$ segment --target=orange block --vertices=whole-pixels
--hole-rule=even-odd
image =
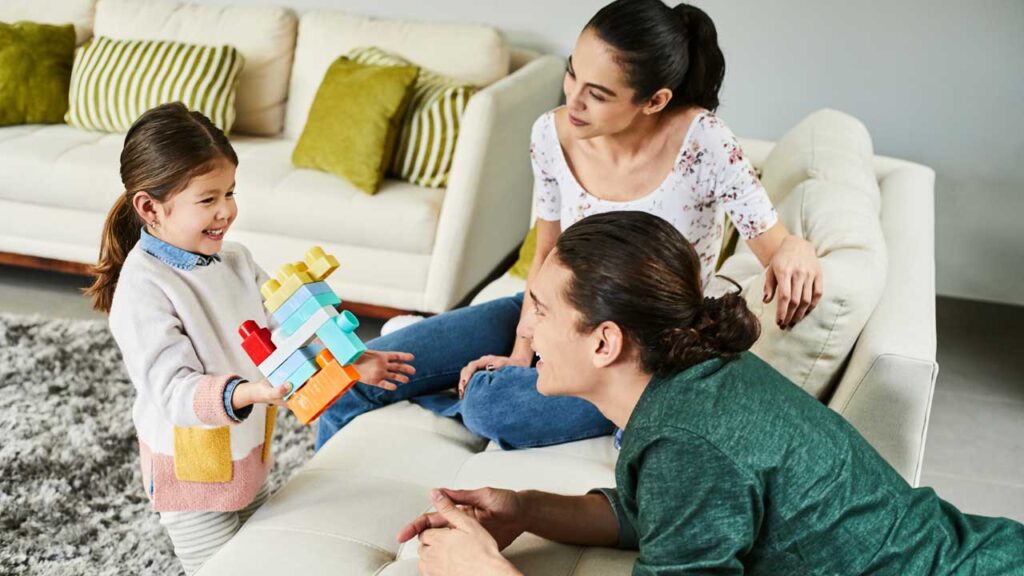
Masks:
[[[341,366],[329,351],[325,349],[317,355],[316,362],[322,368],[293,394],[286,404],[302,424],[308,424],[318,418],[320,414],[359,380],[360,376],[359,372],[351,365]]]

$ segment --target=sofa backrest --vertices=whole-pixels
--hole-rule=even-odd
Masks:
[[[371,18],[334,11],[316,10],[304,13],[301,17],[290,86],[284,135],[295,140],[301,135],[311,106],[324,75],[332,62],[357,47],[375,46],[398,55],[422,67],[451,78],[478,86],[486,86],[507,75],[510,64],[510,50],[504,38],[497,29],[480,25],[441,23],[425,23]]]
[[[82,44],[92,35],[93,17],[95,0],[0,0],[0,22],[30,21],[45,24],[74,24],[76,32],[76,44]]]
[[[172,0],[99,0],[96,6],[94,34],[119,39],[151,39],[215,45],[231,45],[241,52],[245,59],[245,65],[240,76],[236,100],[237,115],[233,130],[240,133],[267,136],[278,135],[283,127],[290,71],[294,53],[297,19],[292,11],[279,7],[214,6],[182,3]]]

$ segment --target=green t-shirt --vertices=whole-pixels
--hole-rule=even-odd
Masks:
[[[619,519],[621,547],[640,547],[633,575],[728,574],[775,575],[875,574],[908,575],[979,574],[1024,574],[1024,525],[1005,519],[964,515],[927,488],[912,489],[842,417],[837,415],[751,353],[745,353],[732,361],[710,360],[667,379],[653,379],[639,401],[625,429],[616,469],[617,491],[605,491]]]

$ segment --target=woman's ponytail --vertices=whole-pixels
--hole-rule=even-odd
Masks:
[[[662,0],[617,0],[600,9],[586,26],[616,51],[616,61],[622,66],[628,83],[635,92],[634,102],[639,104],[647,102],[659,89],[671,89],[674,95],[668,104],[669,108],[698,106],[713,111],[719,106],[718,94],[724,80],[725,63],[713,21],[702,9],[683,3],[670,9]]]
[[[681,3],[672,8],[681,21],[683,33],[686,38],[684,46],[688,56],[688,67],[682,82],[674,91],[674,98],[713,111],[719,107],[719,94],[725,73],[725,63],[724,56],[718,44],[716,27],[710,17],[701,9],[689,4]]]
[[[122,193],[110,210],[105,221],[101,239],[100,252],[97,264],[91,269],[96,278],[94,282],[84,293],[92,297],[94,309],[104,312],[109,312],[120,272],[128,253],[139,239],[142,224],[135,212],[129,193]]]

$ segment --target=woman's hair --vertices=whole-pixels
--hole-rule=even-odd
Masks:
[[[660,0],[617,0],[602,8],[589,22],[584,29],[591,29],[617,52],[617,61],[624,67],[628,84],[636,91],[635,103],[645,102],[660,89],[667,88],[674,92],[668,108],[698,106],[713,111],[719,107],[719,93],[725,74],[725,60],[718,43],[715,25],[708,15],[697,7],[682,2],[671,9]]]
[[[145,192],[158,202],[163,202],[184,189],[192,178],[207,173],[213,169],[215,159],[226,159],[237,166],[238,158],[225,134],[200,112],[190,111],[180,102],[157,106],[144,113],[128,130],[120,159],[120,172],[125,191],[115,202],[109,212],[104,225],[98,262],[91,270],[97,278],[85,293],[93,298],[94,309],[109,312],[119,275],[126,256],[138,240],[143,223],[134,209],[133,198],[139,192]]]
[[[760,323],[737,292],[718,298],[705,298],[702,292],[700,260],[695,250],[679,231],[661,218],[644,212],[619,211],[590,216],[574,224],[559,236],[555,250],[556,257],[571,273],[572,277],[565,292],[567,299],[580,314],[579,332],[590,332],[605,321],[614,322],[637,347],[643,371],[659,376],[668,376],[712,358],[730,358],[750,348],[760,335]]]

